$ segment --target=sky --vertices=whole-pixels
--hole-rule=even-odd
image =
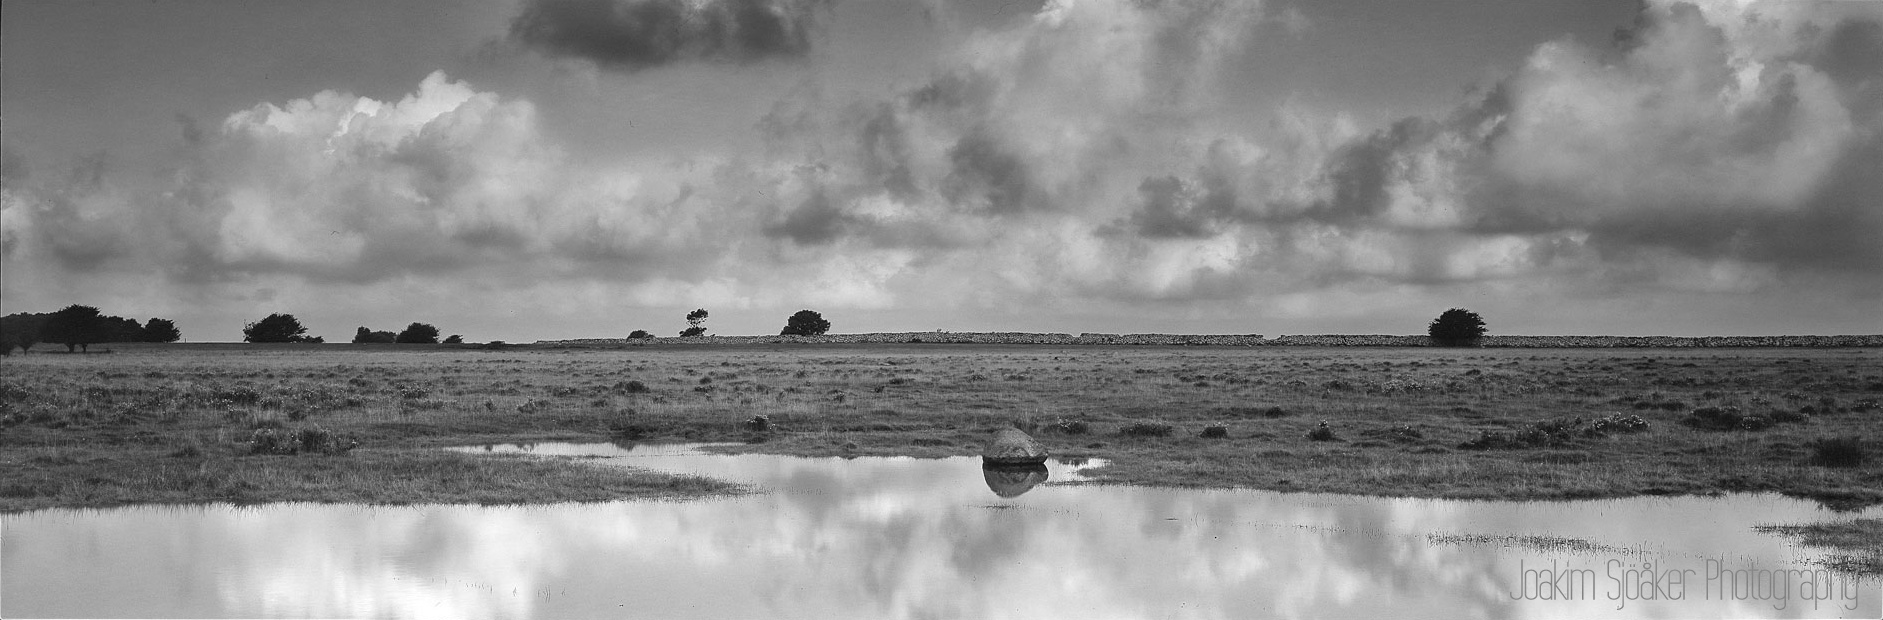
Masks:
[[[800,308],[819,311],[838,333],[933,330],[1239,334],[1416,333],[1447,307],[1479,311],[1493,334],[1742,335],[1883,333],[1883,76],[1883,3],[1866,0],[1440,0],[1386,3],[1363,0],[525,0],[494,2],[7,1],[0,15],[0,313],[47,312],[78,302],[118,316],[173,318],[189,341],[239,341],[243,324],[285,311],[331,342],[423,321],[472,341],[623,337],[633,329],[676,335],[690,309],[707,308],[712,334],[773,334]]]

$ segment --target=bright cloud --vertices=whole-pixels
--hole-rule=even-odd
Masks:
[[[1231,0],[1053,0],[1028,19],[961,32],[924,82],[877,93],[796,89],[756,123],[763,151],[672,159],[576,157],[548,134],[535,103],[434,72],[396,102],[331,91],[236,111],[186,145],[159,186],[115,181],[102,168],[54,179],[9,164],[0,227],[9,296],[77,274],[153,272],[183,286],[239,286],[267,282],[383,287],[420,278],[441,295],[502,287],[592,305],[682,304],[870,310],[1112,306],[1126,312],[1204,302],[1289,317],[1392,291],[1437,299],[1450,286],[1485,284],[1539,291],[1657,290],[1749,293],[1798,281],[1835,282],[1874,302],[1883,284],[1883,82],[1882,11],[1866,3],[1652,1],[1626,39],[1606,48],[1561,39],[1538,46],[1517,69],[1441,118],[1410,118],[1370,130],[1339,113],[1290,102],[1253,127],[1222,111],[1242,104],[1225,87],[1261,36],[1314,36],[1299,11]],[[547,53],[586,57],[605,68],[639,69],[678,61],[804,57],[815,42],[817,3],[633,3],[530,1],[510,36]],[[684,25],[701,39],[661,51],[613,39]],[[726,29],[638,18],[677,7],[730,19]],[[605,11],[615,22],[580,25],[582,11]]]

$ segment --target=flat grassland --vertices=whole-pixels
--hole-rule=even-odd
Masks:
[[[812,455],[975,455],[993,431],[1012,425],[1028,429],[1058,456],[1108,459],[1094,474],[1106,482],[1455,498],[1546,499],[1765,491],[1815,499],[1840,509],[1883,503],[1883,351],[1872,349],[1509,349],[911,345],[777,345],[487,349],[416,345],[113,345],[114,354],[37,354],[0,358],[0,511],[149,503],[306,501],[528,503],[737,493],[741,489],[711,480],[595,467],[576,459],[474,456],[436,448],[482,443],[571,440],[743,442],[725,450]]]

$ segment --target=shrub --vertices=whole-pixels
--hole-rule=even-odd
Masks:
[[[1199,436],[1203,438],[1224,438],[1228,437],[1228,429],[1222,425],[1212,425],[1204,428]]]
[[[628,336],[629,339],[649,339],[654,338],[653,334],[646,331],[637,329],[632,331]]]
[[[1167,424],[1153,423],[1136,423],[1119,428],[1119,435],[1139,437],[1160,437],[1169,436],[1173,431],[1173,427]]]
[[[330,455],[343,454],[358,446],[359,442],[353,438],[340,435],[319,427],[307,427],[298,429],[260,428],[251,435],[249,443],[249,454],[323,454]]]
[[[763,414],[754,416],[742,423],[747,430],[755,432],[769,432],[773,430],[773,425],[768,416]]]
[[[1472,450],[1550,448],[1572,445],[1577,439],[1603,437],[1615,433],[1636,433],[1648,430],[1651,424],[1637,416],[1612,414],[1589,423],[1582,418],[1559,418],[1536,422],[1513,433],[1483,431],[1478,438],[1461,443],[1458,448]]]
[[[1644,432],[1650,428],[1650,423],[1638,416],[1634,415],[1625,416],[1618,414],[1613,414],[1607,417],[1598,419],[1591,425],[1591,430],[1598,435],[1603,435],[1611,433],[1633,433]]]
[[[647,393],[651,390],[642,382],[637,380],[628,380],[626,381],[619,381],[613,385],[614,391],[624,393]]]
[[[1853,437],[1834,438],[1818,440],[1807,444],[1813,451],[1811,462],[1816,465],[1827,467],[1857,467],[1862,465],[1866,455],[1861,439]]]
[[[1408,424],[1393,427],[1368,429],[1361,431],[1361,435],[1370,438],[1387,440],[1399,443],[1410,443],[1424,438],[1422,432]]]
[[[1723,407],[1703,407],[1694,410],[1681,422],[1687,426],[1704,430],[1729,431],[1733,430],[1754,431],[1764,430],[1780,422],[1803,422],[1808,420],[1808,415],[1787,413],[1782,415],[1771,416],[1759,414],[1742,414],[1737,407],[1727,406]]]
[[[1054,421],[1050,428],[1062,434],[1075,435],[1086,434],[1089,430],[1089,425],[1084,420],[1069,420],[1061,418]]]
[[[1331,441],[1337,439],[1337,436],[1327,421],[1321,421],[1318,425],[1307,434],[1308,439],[1315,441]]]

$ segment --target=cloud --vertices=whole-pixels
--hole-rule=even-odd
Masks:
[[[673,160],[571,156],[543,130],[534,103],[433,73],[397,102],[332,91],[242,110],[214,124],[180,120],[189,136],[158,186],[129,182],[105,165],[65,178],[8,165],[0,236],[10,275],[164,271],[168,281],[196,286],[289,279],[383,291],[423,280],[431,297],[457,290],[519,290],[596,306],[673,303],[719,307],[978,308],[1024,315],[1040,312],[1147,314],[1179,307],[1200,315],[1349,316],[1394,295],[1442,306],[1462,290],[1565,301],[1641,293],[1742,294],[1818,286],[1871,299],[1883,292],[1883,114],[1883,70],[1866,57],[1883,46],[1883,15],[1859,3],[1649,2],[1637,27],[1611,47],[1556,40],[1537,47],[1516,70],[1443,115],[1364,129],[1338,111],[1286,102],[1257,124],[1222,111],[1241,104],[1225,87],[1254,40],[1290,18],[1258,3],[1206,0],[1049,2],[1032,17],[961,32],[926,80],[888,92],[830,95],[812,83],[777,101],[755,127],[764,147],[735,155],[692,155]],[[700,59],[739,60],[729,43],[691,43],[681,55],[595,58],[621,69]],[[583,4],[536,2],[517,21],[570,18]],[[41,280],[8,278],[9,294]]]
[[[529,0],[511,24],[511,38],[548,55],[584,59],[610,70],[635,71],[682,62],[696,61],[744,64],[774,58],[801,58],[810,53],[820,11],[827,6],[826,0]]]

